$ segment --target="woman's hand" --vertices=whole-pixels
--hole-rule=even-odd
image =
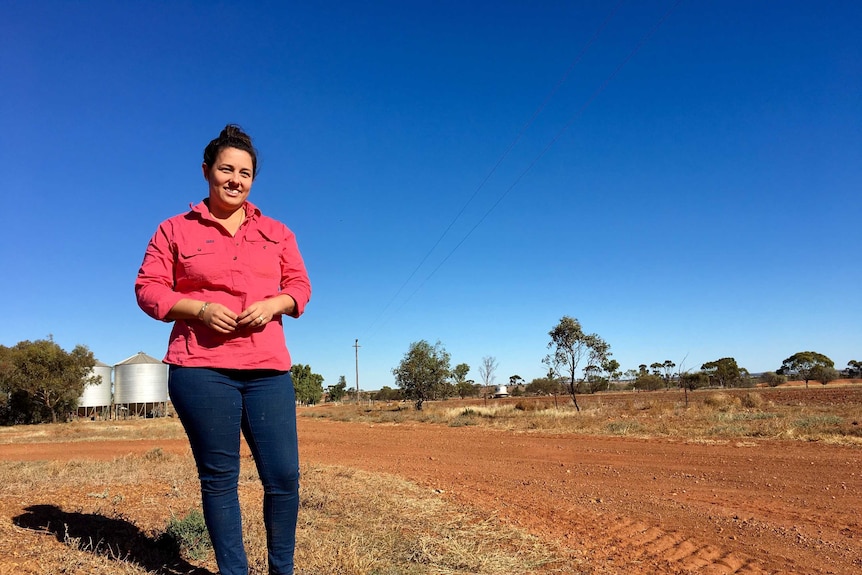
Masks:
[[[219,303],[212,302],[207,304],[199,319],[208,327],[220,333],[227,334],[234,332],[238,327],[238,316],[230,309]]]
[[[285,294],[250,304],[237,318],[237,326],[240,328],[261,328],[269,322],[277,315],[286,313],[290,313],[295,305],[293,298]]]
[[[274,305],[272,300],[263,300],[250,304],[237,318],[237,324],[238,328],[261,328],[273,319],[274,315],[279,312],[277,305]]]

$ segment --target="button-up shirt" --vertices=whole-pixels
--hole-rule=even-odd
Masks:
[[[292,317],[302,315],[311,293],[310,281],[293,232],[276,220],[265,216],[250,202],[245,203],[246,218],[233,237],[219,222],[211,218],[206,204],[202,201],[186,213],[175,216],[161,223],[148,245],[135,285],[138,304],[148,315],[164,321],[174,305],[183,298],[219,303],[239,314],[252,303],[283,294],[291,296],[296,304]],[[262,327],[246,327],[229,334],[217,333],[199,320],[175,320],[164,362],[180,366],[238,369],[271,369],[287,371],[291,366],[290,356],[286,346],[281,315],[277,315]]]

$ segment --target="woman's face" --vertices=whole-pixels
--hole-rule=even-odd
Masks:
[[[202,165],[203,173],[209,184],[209,208],[215,217],[227,217],[243,206],[247,198],[253,183],[253,166],[252,159],[249,153],[232,147],[226,147],[221,150],[212,166]]]

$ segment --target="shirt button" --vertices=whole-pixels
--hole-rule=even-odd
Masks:
[[[234,255],[233,260],[237,260],[238,259],[236,255],[235,257]]]

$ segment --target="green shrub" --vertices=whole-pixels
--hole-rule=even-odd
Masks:
[[[798,419],[793,422],[793,425],[797,428],[809,430],[825,427],[829,427],[841,425],[843,421],[841,417],[833,415],[814,415]]]
[[[175,544],[177,549],[183,554],[194,560],[200,560],[207,556],[212,546],[202,512],[194,508],[182,520],[173,515],[168,523],[165,534],[166,538]]]

